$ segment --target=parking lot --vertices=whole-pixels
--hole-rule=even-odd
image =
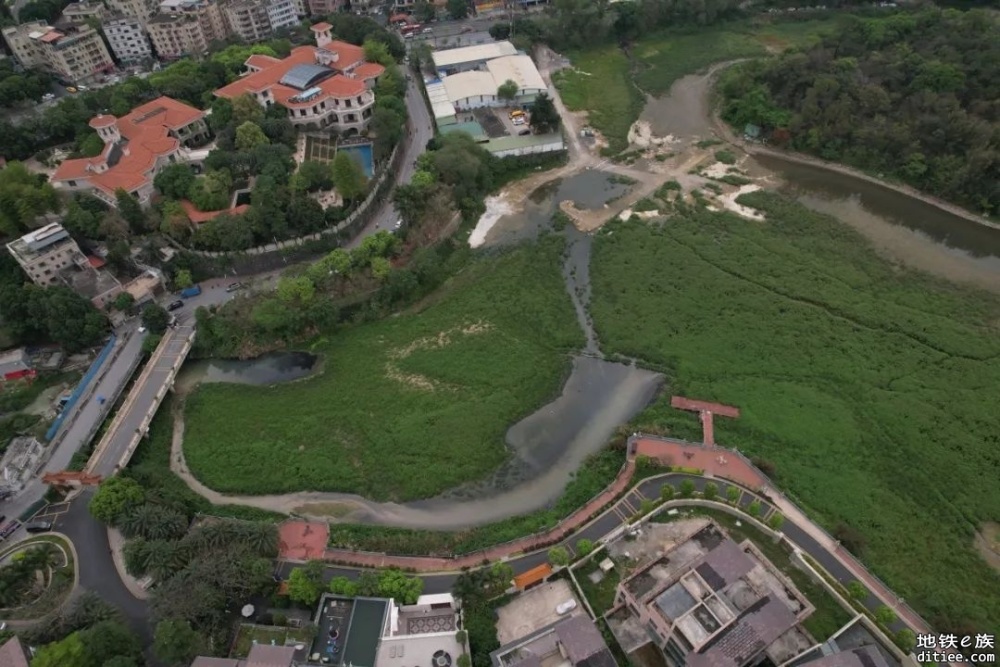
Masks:
[[[485,107],[472,110],[475,119],[482,127],[490,139],[494,139],[507,136],[517,136],[525,130],[531,130],[528,124],[529,116],[526,112],[523,116],[524,122],[517,126],[509,114],[516,109],[511,107],[499,108],[490,108]]]

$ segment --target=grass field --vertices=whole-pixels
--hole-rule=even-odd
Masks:
[[[573,111],[589,111],[589,123],[609,141],[608,153],[618,153],[626,148],[628,130],[641,113],[645,102],[643,92],[656,96],[666,94],[676,79],[699,72],[716,63],[741,58],[760,56],[772,51],[809,43],[822,31],[833,25],[833,19],[820,20],[774,23],[745,23],[691,32],[671,31],[648,36],[638,41],[631,50],[631,62],[620,48],[614,45],[604,45],[587,50],[567,53],[575,69],[555,73],[554,81],[566,106]]]
[[[997,456],[1000,414],[995,405],[1000,381],[1000,300],[894,266],[881,259],[859,235],[837,222],[773,195],[758,193],[740,199],[767,211],[766,224],[708,212],[677,215],[662,227],[617,222],[602,230],[594,250],[592,313],[604,350],[640,358],[670,373],[673,393],[736,405],[744,412],[739,420],[716,419],[716,440],[774,463],[778,482],[833,532],[842,524],[859,531],[864,543],[857,547],[866,562],[937,628],[1000,627],[1000,575],[990,569],[973,549],[973,532],[980,523],[1000,516],[1000,467]],[[661,401],[645,413],[638,429],[661,430],[683,437],[701,438],[696,417],[671,410]]]
[[[627,132],[640,113],[646,100],[631,80],[629,63],[622,51],[615,45],[605,45],[594,49],[569,54],[574,66],[573,70],[565,70],[555,73],[553,80],[565,105],[572,111],[589,111],[589,123],[603,134],[609,143],[608,152],[617,153],[627,148]]]
[[[215,384],[201,386],[187,400],[185,452],[191,471],[211,488],[230,493],[260,494],[312,490],[354,492],[376,500],[405,500],[426,497],[490,473],[506,458],[503,436],[510,425],[556,395],[569,368],[568,352],[584,343],[561,276],[563,241],[553,236],[536,245],[475,262],[444,286],[422,311],[331,333],[314,343],[312,350],[322,356],[322,374],[304,381],[270,388]]]

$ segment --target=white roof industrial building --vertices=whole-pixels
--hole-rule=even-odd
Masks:
[[[545,83],[530,57],[523,55],[513,55],[493,59],[485,63],[485,69],[465,71],[445,77],[439,82],[427,84],[427,90],[436,119],[442,119],[455,115],[456,110],[496,105],[498,101],[496,97],[498,88],[508,80],[513,81],[518,85],[516,100],[520,102],[531,102],[536,95],[547,90]]]
[[[516,54],[517,50],[508,40],[432,52],[432,58],[436,69],[440,70],[455,69],[466,69],[480,65],[492,59]]]

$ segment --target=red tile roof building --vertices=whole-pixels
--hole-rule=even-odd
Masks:
[[[57,169],[51,179],[55,186],[73,189],[86,189],[109,204],[116,205],[115,193],[120,188],[136,196],[144,204],[153,193],[153,179],[160,169],[173,162],[184,161],[186,145],[201,143],[209,138],[204,112],[167,97],[161,97],[138,107],[120,119],[110,115],[97,115],[89,123],[105,143],[104,150],[96,157],[65,160]]]
[[[245,63],[247,73],[239,79],[215,91],[216,96],[230,99],[249,94],[264,107],[280,104],[288,109],[289,118],[294,125],[311,130],[330,128],[349,134],[363,131],[372,115],[375,97],[372,89],[377,79],[385,70],[381,65],[365,62],[362,47],[331,39],[330,24],[320,23],[312,27],[318,46],[302,46],[295,48],[287,58],[280,60],[267,56],[252,54]]]

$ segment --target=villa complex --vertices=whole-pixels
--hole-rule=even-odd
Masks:
[[[170,163],[191,160],[190,147],[200,145],[208,140],[209,134],[204,112],[167,97],[160,97],[138,107],[120,119],[112,115],[99,115],[90,120],[90,125],[104,141],[104,150],[96,157],[65,160],[50,178],[56,187],[86,190],[110,205],[116,205],[116,193],[119,189],[133,195],[142,203],[147,203],[153,193],[153,179],[160,169]]]
[[[317,47],[303,46],[295,48],[287,58],[279,59],[264,55],[252,55],[246,62],[247,73],[241,78],[215,91],[215,96],[232,99],[248,93],[264,107],[279,104],[287,108],[289,120],[298,127],[309,130],[334,129],[346,134],[358,133],[366,128],[373,112],[375,96],[372,90],[377,79],[385,71],[382,65],[365,62],[363,48],[345,42],[333,40],[330,33],[333,26],[322,22],[312,27],[317,41]]]

